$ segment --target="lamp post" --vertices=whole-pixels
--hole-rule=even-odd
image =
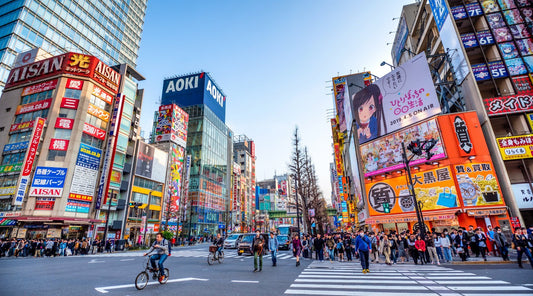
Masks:
[[[407,156],[405,144],[402,141],[402,152],[403,160],[405,165],[409,183],[408,188],[411,195],[413,199],[417,216],[417,223],[419,227],[421,239],[425,239],[425,226],[421,209],[422,202],[417,200],[413,182],[409,165],[412,159],[416,156],[421,156],[424,150],[428,161],[433,155],[430,151],[436,144],[437,140],[432,138],[430,139],[421,141],[420,139],[413,141],[408,145],[407,149],[414,154],[409,158]]]
[[[154,190],[150,190],[148,197],[148,202],[144,212],[146,217],[145,220],[144,230],[143,239],[143,245],[146,244],[146,235],[147,231],[148,217],[148,213],[151,202],[151,195],[153,191]]]

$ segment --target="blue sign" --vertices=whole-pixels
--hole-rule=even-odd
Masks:
[[[485,80],[490,79],[490,76],[487,65],[483,63],[482,64],[478,64],[472,65],[472,70],[476,79],[476,81],[481,81]]]
[[[453,16],[455,20],[458,20],[463,19],[467,17],[467,14],[464,6],[463,5],[459,5],[459,6],[452,7],[451,10]]]
[[[3,152],[6,152],[18,150],[27,149],[29,145],[29,141],[25,141],[25,142],[14,143],[10,144],[6,144],[4,147]]]
[[[206,72],[196,74],[172,78],[164,80],[162,94],[162,105],[172,104],[173,103],[182,108],[195,105],[205,105],[220,119],[225,123],[226,97]]]
[[[494,44],[494,39],[492,34],[489,29],[485,31],[481,31],[477,33],[478,41],[479,39],[479,44],[482,46],[487,45]]]
[[[80,145],[80,150],[77,158],[76,165],[93,170],[99,170],[100,161],[101,153],[102,155],[102,150],[82,143]]]
[[[445,0],[429,0],[429,1],[438,30],[440,31],[448,14],[448,10],[446,5],[447,5]]]
[[[467,33],[461,35],[461,39],[465,48],[470,48],[475,47],[479,45],[475,35],[474,33]]]
[[[507,71],[502,61],[492,61],[494,62],[489,62],[488,64],[490,71],[491,74],[494,79],[503,78],[508,77],[509,76]]]
[[[466,9],[470,17],[472,17],[479,16],[483,14],[483,12],[479,3],[475,2],[476,3],[472,3],[466,4]]]
[[[55,188],[63,188],[65,181],[67,172],[67,168],[45,167],[41,167],[36,167],[32,183],[32,187]]]

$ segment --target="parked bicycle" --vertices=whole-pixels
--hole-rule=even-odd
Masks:
[[[218,254],[218,247],[215,245],[211,245],[213,246],[209,246],[209,253],[207,259],[208,264],[211,265],[216,261],[218,261],[219,264],[223,263],[224,259],[224,253],[222,249],[220,252],[220,254]]]
[[[151,267],[150,258],[149,256],[148,258],[145,269],[138,274],[135,280],[135,287],[139,290],[141,290],[145,288],[149,282],[150,276],[149,274],[151,273],[154,280],[159,280],[157,281],[161,284],[165,284],[168,280],[169,274],[169,270],[168,268],[164,268],[165,277],[159,277],[159,271]]]

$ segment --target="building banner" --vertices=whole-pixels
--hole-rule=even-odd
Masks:
[[[38,117],[35,121],[34,128],[30,142],[30,144],[27,150],[23,167],[19,179],[16,194],[13,205],[22,205],[23,200],[25,196],[26,190],[29,182],[29,178],[31,173],[37,151],[43,131],[45,122],[45,118]]]
[[[170,211],[174,216],[179,210],[183,171],[184,158],[184,154],[185,150],[182,146],[172,145],[171,152],[171,171],[170,186],[169,186],[171,201],[170,207]]]
[[[38,197],[40,198],[36,198],[35,209],[35,210],[46,211],[52,211],[54,207],[55,203],[55,198],[47,197]]]
[[[450,167],[446,166],[447,167],[437,168],[430,170],[412,173],[412,179],[418,201],[422,202],[422,211],[442,209],[455,208],[459,206],[457,198],[458,194]],[[404,175],[398,177],[390,178],[366,184],[369,208],[369,212],[371,216],[385,214],[383,204],[388,202],[391,215],[392,214],[415,212],[415,206],[414,201],[409,192],[407,177]]]
[[[35,170],[29,196],[48,197],[61,197],[63,192],[63,188],[65,184],[65,181],[67,173],[67,168],[48,167],[44,167],[38,166]]]
[[[412,141],[418,139],[422,140],[432,138],[438,141],[431,151],[434,154],[431,160],[438,160],[446,157],[446,155],[442,142],[437,121],[435,118],[430,120],[417,124],[397,132],[378,139],[369,143],[364,144],[360,146],[363,170],[365,177],[370,177],[388,172],[402,169],[405,167],[402,159],[402,151],[401,142],[407,145]],[[421,156],[415,156],[411,162],[411,166],[427,162],[425,155]],[[413,154],[407,150],[407,157],[410,158]]]
[[[68,212],[88,213],[89,213],[90,205],[92,203],[76,200],[74,200],[68,199],[65,211]]]
[[[511,185],[513,192],[513,194],[516,200],[519,209],[527,210],[532,209],[533,209],[533,193],[531,189],[531,184],[525,183],[521,183],[517,184],[513,184]]]
[[[463,204],[465,207],[478,206],[500,205],[504,204],[497,178],[491,163],[467,163],[454,166],[454,174],[458,184]]]
[[[55,89],[57,86],[58,79],[54,79],[56,80],[52,80],[40,83],[35,84],[30,86],[24,87],[21,96],[25,96],[50,90]]]
[[[395,131],[440,113],[441,110],[429,69],[425,53],[421,53],[395,69],[372,84],[355,94],[351,100],[352,113],[356,123],[357,135],[360,144],[364,143]]]
[[[491,98],[487,98],[483,100],[489,116],[494,115],[501,115],[506,114],[517,113],[526,111],[533,110],[533,92],[528,92],[515,95],[500,97]]]
[[[94,147],[81,143],[71,183],[69,198],[86,201],[92,201],[94,195],[102,151]]]
[[[533,158],[533,135],[526,135],[522,136],[506,137],[501,138],[497,138],[498,146],[503,160],[523,159],[528,158]]]

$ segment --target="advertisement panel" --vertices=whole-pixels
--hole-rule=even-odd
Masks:
[[[522,136],[506,137],[501,138],[497,138],[498,145],[503,160],[523,159],[528,158],[533,158],[533,135],[526,135]]]
[[[225,124],[226,102],[226,96],[223,94],[221,89],[215,83],[206,72],[204,96],[204,104],[212,110],[219,119]]]
[[[533,92],[524,93],[515,95],[500,97],[491,98],[487,98],[483,100],[489,116],[492,115],[498,115],[514,113],[522,112],[526,111],[533,110]]]
[[[461,34],[461,39],[465,48],[470,48],[474,47],[479,46],[479,44],[474,33],[464,33],[466,34]]]
[[[25,141],[23,142],[8,144],[6,144],[3,149],[4,154],[6,152],[16,151],[20,150],[27,149],[29,145],[29,141]]]
[[[529,75],[524,75],[520,76],[516,76],[511,78],[516,89],[518,93],[518,94],[529,93],[533,93],[533,85],[531,81],[531,79]]]
[[[68,212],[89,213],[90,205],[92,203],[77,200],[73,200],[69,199],[67,202],[65,210],[67,212]]]
[[[334,95],[335,99],[336,113],[338,119],[339,131],[341,133],[346,133],[347,129],[347,124],[344,107],[348,92],[346,82],[346,77],[340,77],[333,80]]]
[[[98,128],[87,123],[84,123],[83,132],[96,138],[101,140],[105,140],[106,135],[106,131]]]
[[[37,166],[33,177],[32,186],[31,185],[29,196],[48,197],[62,197],[63,189],[65,182],[67,172],[67,168],[45,167]]]
[[[16,186],[10,186],[8,187],[1,187],[0,190],[0,196],[5,196],[12,195],[14,194],[16,190]]]
[[[457,191],[450,167],[446,166],[447,167],[437,168],[430,170],[412,173],[413,182],[418,201],[422,203],[421,207],[423,211],[454,208],[459,207]],[[416,211],[414,201],[409,192],[408,183],[406,176],[400,176],[393,178],[388,178],[384,180],[366,184],[370,216],[386,214],[383,204],[388,203],[391,214],[407,213]]]
[[[15,172],[19,172],[22,168],[23,163],[20,163],[16,164],[12,164],[4,165],[0,165],[0,173],[6,173]]]
[[[183,147],[176,145],[172,145],[171,152],[171,157],[170,161],[171,165],[170,170],[171,170],[170,179],[170,186],[169,186],[171,201],[170,207],[170,211],[174,216],[178,211],[179,209],[181,192],[184,160],[184,156],[185,150]]]
[[[74,199],[88,201],[92,201],[94,195],[97,178],[99,169],[102,150],[82,143],[81,142],[71,183],[69,198]]]
[[[87,112],[92,115],[97,117],[102,120],[106,122],[108,122],[109,118],[110,118],[110,114],[106,111],[90,103],[89,104],[88,110]]]
[[[16,115],[37,111],[47,109],[51,106],[52,98],[49,98],[44,100],[31,103],[23,105],[19,105],[16,110],[15,115]]]
[[[160,106],[159,111],[157,124],[156,129],[156,136],[155,138],[156,142],[167,141],[171,141],[183,147],[186,147],[188,119],[189,115],[175,104],[168,105]]]
[[[472,65],[472,70],[476,81],[481,81],[485,80],[490,79],[490,76],[487,65],[483,63],[479,63],[481,64],[476,64]]]
[[[79,104],[79,100],[78,99],[68,98],[62,98],[61,104],[60,107],[62,108],[73,109],[77,109]]]
[[[57,86],[58,80],[57,79],[35,84],[30,86],[24,87],[21,96],[25,96],[50,90],[55,89]]]
[[[402,169],[405,167],[402,158],[402,151],[401,142],[407,144],[418,139],[422,140],[432,138],[438,141],[431,151],[434,154],[430,161],[446,158],[446,156],[438,126],[437,120],[434,118],[412,126],[381,138],[369,143],[360,146],[362,163],[362,169],[365,177],[368,177],[388,172]],[[426,162],[425,154],[413,158],[410,164],[412,166]],[[410,158],[413,154],[407,150],[407,157]]]
[[[11,125],[9,133],[17,132],[21,131],[20,132],[32,129],[35,122],[36,121],[27,121],[29,122],[17,123]]]
[[[35,209],[35,210],[42,211],[52,211],[54,207],[55,203],[55,198],[49,197],[38,197],[40,198],[36,198]]]
[[[50,141],[49,150],[52,150],[65,151],[68,149],[69,141],[70,140],[58,139],[51,139]]]
[[[441,112],[440,106],[431,77],[425,53],[421,53],[392,71],[356,94],[352,99],[351,103],[353,116],[356,122],[357,134],[360,144],[366,142],[422,120]]]
[[[68,78],[70,79],[67,79],[66,88],[71,89],[82,90],[84,82],[85,81],[73,79]]]
[[[405,43],[407,39],[408,34],[408,30],[406,21],[404,17],[401,17],[398,26],[392,48],[392,60],[395,61],[395,64],[399,64],[399,61],[401,56],[403,52],[402,50],[405,48]]]
[[[521,183],[517,184],[513,184],[511,185],[516,202],[519,209],[533,209],[533,193],[531,189],[531,184],[527,183]]]
[[[21,172],[18,183],[19,184],[17,189],[16,194],[13,205],[22,205],[22,204],[26,191],[29,181],[29,177],[31,172],[37,151],[44,127],[45,119],[39,117],[35,119],[34,129],[31,138],[29,147],[28,148],[24,160],[24,165]]]
[[[108,104],[112,104],[113,102],[113,96],[109,94],[98,86],[94,85],[93,88],[92,94],[97,97],[104,101]]]
[[[74,119],[64,118],[58,117],[56,120],[55,125],[54,127],[58,129],[68,129],[72,130],[73,128],[74,123]]]
[[[495,43],[494,38],[490,30],[486,30],[484,31],[480,31],[476,33],[480,45],[484,46],[485,45],[490,45]]]
[[[137,161],[136,167],[135,174],[161,183],[165,183],[166,170],[167,164],[167,159],[168,155],[163,151],[154,147],[143,142],[139,142],[138,156]]]
[[[499,185],[491,163],[466,163],[464,164],[454,166],[454,174],[458,184],[463,204],[465,207],[478,206],[500,205],[504,204]]]
[[[352,183],[353,192],[356,202],[360,202],[362,197],[362,190],[359,168],[360,170],[359,163],[356,153],[355,154],[356,149],[357,149],[355,145],[354,139],[352,136],[350,139],[350,145],[348,150],[349,150],[350,165],[352,180],[351,185]]]
[[[527,119],[531,130],[533,131],[533,113],[529,113],[525,115],[527,116],[526,117]]]

